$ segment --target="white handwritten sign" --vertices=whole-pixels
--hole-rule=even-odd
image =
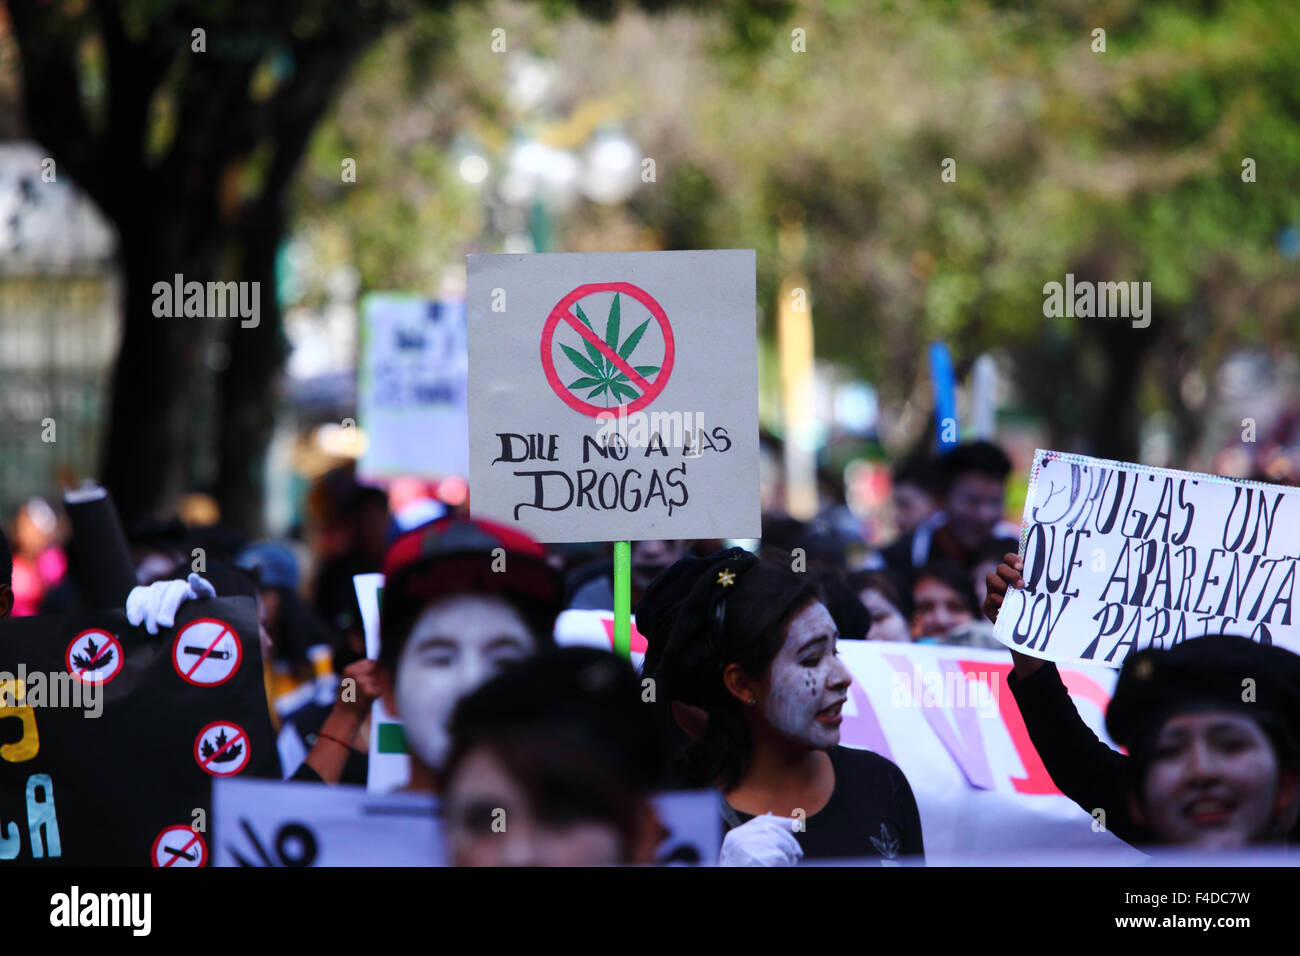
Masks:
[[[1294,615],[1300,492],[1293,488],[1037,450],[1025,508],[1020,551],[1026,588],[1009,590],[999,613],[996,633],[1002,644],[1044,659],[1119,667],[1128,653],[1149,647],[1165,648],[1182,641],[1212,634],[1231,634],[1300,651],[1300,624]]]
[[[418,297],[385,293],[367,295],[362,304],[362,352],[358,375],[358,416],[367,436],[367,445],[358,470],[365,479],[381,479],[410,475],[436,477],[468,473],[467,351],[464,302],[433,302]]]

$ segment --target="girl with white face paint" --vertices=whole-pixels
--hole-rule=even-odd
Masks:
[[[761,715],[751,720],[751,731],[760,737],[770,734],[776,738],[770,745],[823,751],[839,744],[840,711],[852,678],[839,659],[835,646],[839,635],[827,608],[812,600],[796,614],[787,627],[784,642],[772,662],[766,679],[757,683],[750,681],[738,665],[732,664],[724,674],[728,689],[745,701],[762,702]]]
[[[703,715],[692,727],[675,769],[686,785],[716,785],[725,794],[727,823],[739,832],[748,821],[765,813],[787,818],[804,857],[891,858],[924,854],[919,813],[904,775],[892,762],[871,752],[840,747],[840,724],[852,677],[837,655],[838,632],[829,611],[814,598],[811,583],[784,564],[760,560],[738,548],[703,559],[684,559],[654,582],[636,611],[649,642],[645,668],[655,679],[664,723],[681,705]],[[763,857],[746,846],[746,857]]]
[[[1300,657],[1280,646],[1259,644],[1240,636],[1212,635],[1178,643],[1167,649],[1146,649],[1130,654],[1124,661],[1105,720],[1110,738],[1128,750],[1129,810],[1137,824],[1146,829],[1146,841],[1207,850],[1241,850],[1256,844],[1285,843],[1295,829],[1300,804]]]

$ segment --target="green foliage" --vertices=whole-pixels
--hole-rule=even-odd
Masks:
[[[661,18],[625,11],[604,26],[514,2],[420,16],[374,51],[315,144],[300,207],[302,229],[330,234],[335,255],[359,263],[364,285],[430,289],[438,270],[470,250],[500,248],[480,192],[456,176],[455,140],[467,136],[497,164],[521,123],[563,124],[564,114],[517,117],[505,98],[507,57],[490,52],[486,38],[494,26],[506,26],[512,51],[533,50],[553,59],[569,112],[597,99],[608,104],[659,171],[620,212],[583,205],[557,221],[555,248],[621,248],[611,223],[647,227],[663,248],[756,248],[760,309],[768,311],[785,269],[805,272],[813,294],[817,351],[875,382],[886,402],[908,400],[924,380],[924,344],[947,338],[961,373],[978,353],[994,349],[1008,359],[1042,415],[1084,429],[1091,400],[1116,388],[1116,375],[1166,376],[1139,387],[1146,410],[1179,406],[1179,375],[1215,369],[1228,350],[1245,343],[1288,346],[1297,332],[1295,266],[1277,252],[1277,235],[1300,220],[1300,5],[1265,0],[1196,4],[1173,0],[1119,0],[1100,8],[1085,2],[803,2],[695,7]],[[1098,280],[1151,281],[1158,317],[1146,339],[1114,337],[1093,323],[1044,319],[1042,286],[1069,273]],[[800,262],[783,262],[777,238],[784,210],[799,211],[808,241]],[[1150,356],[1176,348],[1179,363],[1125,365],[1127,351]],[[338,156],[357,156],[359,183],[338,186]],[[1241,182],[1242,158],[1257,160],[1258,182]],[[791,51],[791,29],[805,30],[807,53]],[[1107,52],[1089,49],[1095,27],[1106,29]],[[441,38],[437,60],[418,52],[429,36]],[[940,179],[944,159],[956,159],[957,182]],[[586,349],[598,385],[608,369]],[[403,93],[415,62],[426,72]]]

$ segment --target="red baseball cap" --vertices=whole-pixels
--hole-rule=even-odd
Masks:
[[[469,592],[499,593],[523,599],[557,615],[563,608],[564,584],[560,573],[548,564],[545,548],[525,533],[496,523],[454,515],[443,518],[401,535],[388,547],[383,566],[385,577],[381,614],[381,633],[440,596]]]

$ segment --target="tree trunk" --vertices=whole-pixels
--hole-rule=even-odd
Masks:
[[[195,447],[189,398],[196,376],[201,372],[198,319],[182,315],[154,316],[154,284],[160,281],[171,285],[177,272],[191,280],[212,276],[212,269],[170,244],[171,230],[150,235],[151,227],[142,223],[139,236],[125,230],[121,238],[123,333],[111,385],[111,402],[102,441],[101,480],[113,496],[124,526],[169,512],[188,483],[187,467]]]
[[[274,429],[277,378],[287,352],[276,289],[276,255],[285,230],[285,214],[281,203],[274,203],[260,220],[250,224],[243,247],[244,259],[241,278],[260,283],[260,314],[257,326],[244,327],[239,319],[232,320],[227,341],[231,361],[220,381],[217,441],[219,462],[215,492],[224,520],[253,538],[263,533],[263,503],[265,471],[265,453]]]
[[[1139,388],[1147,358],[1164,330],[1163,315],[1152,311],[1150,327],[1143,329],[1132,328],[1129,319],[1081,319],[1089,336],[1102,354],[1103,368],[1101,379],[1092,390],[1094,394],[1086,409],[1086,434],[1091,454],[1104,458],[1132,462],[1139,461],[1141,417]]]

